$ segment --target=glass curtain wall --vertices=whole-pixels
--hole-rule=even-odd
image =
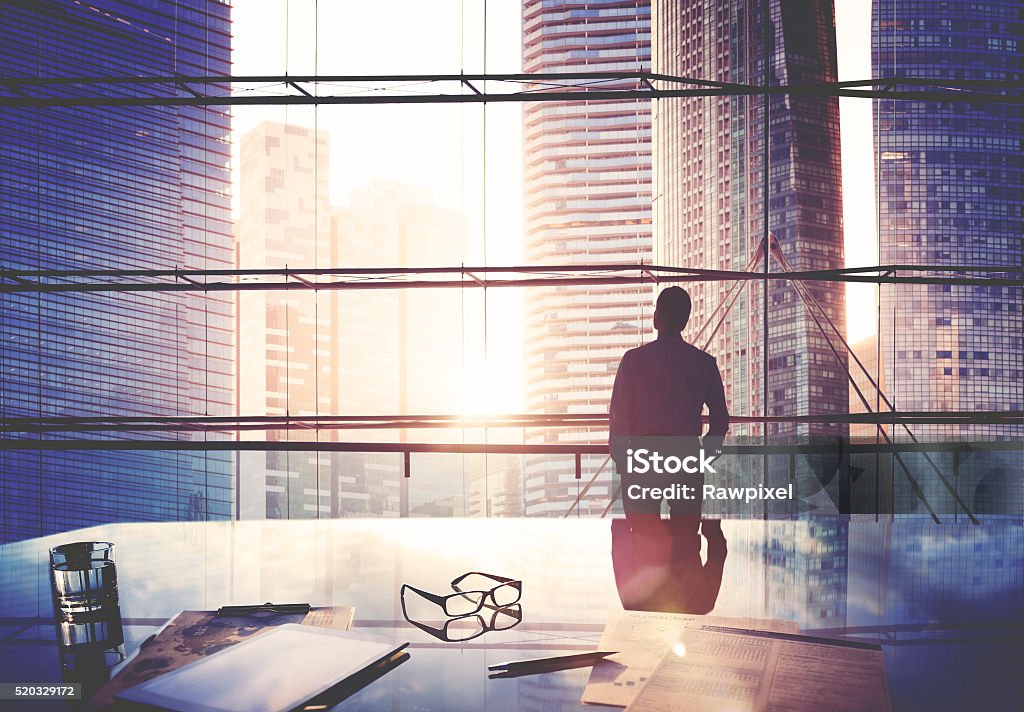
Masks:
[[[717,357],[733,419],[719,485],[795,487],[796,501],[754,506],[714,503],[710,514],[788,519],[805,512],[914,513],[942,520],[1021,513],[1022,359],[1020,102],[1003,83],[1020,82],[1020,10],[1011,2],[950,2],[939,16],[911,0],[781,2],[777,0],[545,3],[411,6],[386,19],[379,8],[295,2],[264,7],[199,0],[162,4],[120,0],[99,10],[72,1],[0,9],[9,37],[0,50],[10,77],[258,75],[278,78],[263,85],[80,84],[67,91],[101,99],[193,96],[197,105],[16,106],[20,89],[2,88],[0,243],[4,273],[0,327],[0,536],[5,542],[112,521],[448,516],[608,516],[619,512],[617,476],[606,455],[607,403],[620,353],[653,338],[652,304],[659,289],[676,282],[690,290],[695,309],[683,337]],[[678,79],[700,80],[706,95],[590,101],[434,103],[428,75],[519,75],[519,88],[538,93],[550,89],[533,75],[566,71],[649,72],[648,83],[622,76],[603,88],[696,88]],[[249,270],[208,291],[194,272],[175,279],[183,291],[34,290],[38,270]],[[619,284],[532,283],[530,287],[482,287],[486,267],[553,267],[528,276],[541,279],[613,264],[623,267]],[[420,98],[419,104],[310,104],[318,95],[354,99],[382,91]],[[862,281],[788,279],[783,273],[880,266]],[[830,82],[876,77],[880,95],[841,98],[820,90]],[[337,75],[421,75],[370,89]],[[387,270],[452,268],[444,288],[414,284],[436,278]],[[462,84],[464,95],[510,91],[492,77]],[[203,94],[266,98],[231,108],[202,101]],[[295,87],[284,78],[330,75]],[[680,270],[717,270],[680,279]]]

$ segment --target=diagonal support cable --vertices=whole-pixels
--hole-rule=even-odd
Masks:
[[[870,413],[870,406],[848,368],[826,332],[818,317],[813,311],[801,291],[797,289],[797,293],[803,302],[809,314],[834,355],[838,363],[843,366],[848,378],[856,393],[865,407]],[[925,506],[933,520],[938,524],[942,523],[928,501],[918,482],[900,456],[896,453],[896,457],[913,491]],[[878,425],[878,430],[887,444],[892,445],[891,441],[881,425]]]
[[[713,339],[725,321],[742,292],[743,282],[737,281],[731,287],[722,303],[716,309],[695,336],[694,341],[703,333],[717,312],[724,307],[724,311],[715,327],[701,348],[705,350],[709,347]],[[760,263],[763,252],[763,238],[754,251],[743,272],[751,272]]]
[[[853,355],[855,361],[888,408],[894,410],[893,405],[853,351],[820,303],[803,283],[794,281],[794,288],[821,332],[826,342],[846,372],[849,379],[867,412],[873,412],[867,400],[861,392],[847,364],[844,364],[830,337],[825,331],[812,306],[816,307],[849,353]],[[922,451],[922,455],[931,467],[947,490],[964,510],[974,525],[980,523],[965,502],[934,461],[926,452]],[[771,254],[785,271],[790,272],[794,271],[792,266],[782,251],[777,238],[770,232],[771,244]],[[932,513],[933,518],[937,519],[902,459],[897,455],[897,459],[904,470],[914,490]],[[917,438],[906,423],[899,423],[915,445],[920,444]],[[892,442],[882,425],[878,424],[878,431],[889,445]]]

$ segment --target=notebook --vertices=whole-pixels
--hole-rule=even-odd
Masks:
[[[287,712],[352,676],[388,658],[408,645],[352,633],[297,624],[284,624],[215,654],[116,694],[117,699],[183,712]]]

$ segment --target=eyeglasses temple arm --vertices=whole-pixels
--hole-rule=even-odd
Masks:
[[[447,597],[445,596],[441,596],[428,592],[407,584],[403,584],[401,591],[402,596],[404,597],[404,591],[407,588],[415,592],[425,598],[444,608],[444,602]],[[404,603],[404,598],[403,599],[403,605]]]
[[[457,589],[456,586],[469,576],[474,575],[482,576],[504,583],[521,583],[520,580],[492,574],[478,571],[472,571],[464,574],[455,579],[451,583],[452,587]]]

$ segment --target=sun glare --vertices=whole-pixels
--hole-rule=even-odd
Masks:
[[[462,395],[462,416],[467,417],[487,416],[523,412],[521,365],[511,358],[491,359],[489,364],[480,363],[472,364],[467,363]]]

